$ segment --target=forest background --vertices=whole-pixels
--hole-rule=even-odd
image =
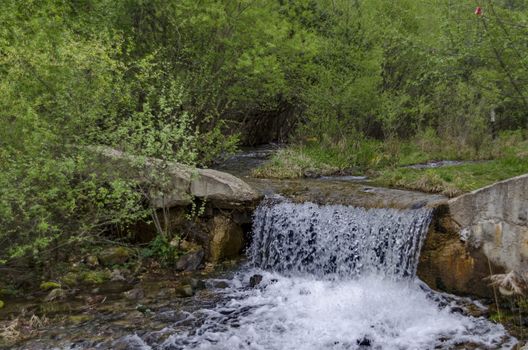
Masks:
[[[24,257],[46,260],[50,252],[95,240],[110,226],[122,227],[152,215],[133,179],[122,178],[102,163],[94,147],[112,147],[146,159],[152,157],[203,167],[210,166],[242,146],[275,143],[287,144],[255,176],[287,178],[328,174],[367,174],[380,184],[454,195],[528,171],[528,34],[528,3],[524,0],[179,0],[3,0],[0,5],[0,262],[6,264]],[[408,169],[405,165],[443,159],[473,161],[459,167],[425,170]]]

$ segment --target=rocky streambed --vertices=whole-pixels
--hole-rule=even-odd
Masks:
[[[214,269],[207,269],[191,273],[176,273],[165,270],[141,274],[139,279],[110,281],[98,284],[82,284],[75,290],[65,288],[53,298],[48,297],[53,293],[48,292],[23,298],[14,298],[9,300],[1,311],[0,330],[2,341],[0,348],[13,349],[142,349],[129,340],[139,335],[151,344],[160,344],[172,333],[162,331],[170,328],[198,310],[216,305],[222,297],[222,290],[230,286],[226,281],[239,266],[239,261],[231,261],[217,265]]]

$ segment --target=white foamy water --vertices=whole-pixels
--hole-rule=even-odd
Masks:
[[[502,326],[491,323],[483,318],[476,318],[452,312],[453,300],[440,307],[438,302],[444,298],[426,289],[417,281],[396,281],[376,276],[363,277],[355,280],[333,281],[307,277],[285,277],[276,273],[254,270],[241,274],[229,283],[234,287],[225,294],[229,301],[213,310],[204,310],[190,317],[203,318],[203,323],[196,329],[175,334],[168,338],[161,348],[174,349],[204,349],[231,350],[235,349],[260,350],[387,349],[452,349],[459,345],[464,349],[471,344],[480,349],[510,349],[515,340],[508,338]],[[246,288],[250,277],[253,273],[260,273],[264,278],[257,288]]]
[[[263,202],[254,215],[253,240],[249,253],[251,267],[245,267],[231,279],[226,281],[228,288],[215,290],[224,296],[215,307],[191,313],[164,332],[171,335],[161,344],[152,344],[154,349],[267,350],[331,350],[378,349],[388,350],[419,349],[511,349],[517,341],[505,332],[504,328],[481,317],[465,315],[459,298],[433,292],[415,277],[421,247],[431,219],[431,211],[425,208],[416,210],[368,209],[340,206],[320,206],[312,203],[294,204],[279,197]]]

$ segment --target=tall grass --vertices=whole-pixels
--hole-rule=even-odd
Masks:
[[[451,197],[492,183],[528,172],[528,142],[525,131],[503,132],[494,140],[490,139],[480,143],[478,149],[463,140],[449,139],[441,139],[433,132],[427,130],[411,140],[390,139],[383,141],[359,137],[344,139],[334,142],[324,139],[320,140],[313,138],[284,149],[275,154],[269,162],[254,171],[253,175],[257,177],[274,178],[297,178],[336,174],[369,175],[378,185],[418,190],[433,193],[440,193]],[[411,169],[404,166],[440,160],[459,160],[468,162],[462,165],[428,169]]]

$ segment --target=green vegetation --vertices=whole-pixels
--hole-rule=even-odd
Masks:
[[[143,248],[140,255],[144,258],[154,258],[158,261],[164,266],[172,266],[180,255],[182,254],[181,250],[177,244],[173,240],[172,242],[168,241],[166,237],[160,235],[150,242],[147,247]]]
[[[369,175],[377,185],[410,189],[453,196],[485,186],[489,184],[528,172],[528,141],[523,133],[518,132],[502,132],[495,140],[491,140],[477,151],[470,147],[458,148],[440,139],[430,132],[419,136],[411,141],[389,140],[385,142],[373,140],[359,140],[346,144],[325,146],[318,143],[309,142],[280,151],[267,163],[254,171],[254,176],[273,178],[294,178],[327,175],[344,174]],[[465,164],[426,169],[407,168],[408,165],[425,163],[444,159],[465,161]]]
[[[42,282],[40,286],[40,288],[44,290],[48,290],[57,288],[61,288],[61,284],[56,282],[49,281],[47,282]]]
[[[82,274],[81,281],[88,284],[100,284],[109,279],[109,275],[110,274],[105,271],[87,271]]]
[[[523,174],[528,173],[528,159],[506,158],[505,159],[493,160],[484,162],[470,163],[457,166],[449,166],[424,170],[404,168],[390,169],[382,171],[378,178],[374,179],[375,183],[384,186],[396,187],[435,193],[440,193],[451,197],[480,188],[498,181]]]
[[[527,63],[522,38],[526,33],[527,7],[523,1],[483,1],[484,16],[473,15],[473,3],[441,1],[434,4],[419,0],[390,2],[370,1],[349,3],[335,2],[331,12],[333,21],[325,23],[330,43],[325,53],[336,59],[324,74],[331,77],[329,85],[311,85],[313,98],[304,111],[304,122],[296,129],[291,146],[274,157],[271,162],[255,172],[256,176],[285,178],[345,173],[369,175],[379,184],[438,192],[453,195],[502,179],[526,172],[526,126],[528,122],[526,88],[521,82],[527,80]],[[401,166],[435,160],[497,160],[488,163],[469,164],[463,167],[427,170],[397,169]],[[345,43],[350,54],[346,57],[339,53]],[[341,66],[342,62],[348,62],[351,66]]]
[[[121,169],[104,164],[95,146],[111,147],[137,156],[137,168],[143,167],[148,156],[161,159],[160,168],[172,160],[194,166],[209,166],[242,144],[288,141],[289,148],[279,153],[270,164],[256,172],[257,176],[294,177],[341,173],[366,174],[378,178],[379,183],[453,194],[525,171],[528,112],[528,58],[525,40],[528,29],[528,8],[524,0],[483,0],[484,16],[475,16],[473,2],[414,0],[221,0],[151,0],[59,0],[29,1],[7,0],[0,2],[0,264],[45,266],[75,253],[71,248],[117,240],[129,244],[128,227],[141,220],[157,221],[156,214],[146,203],[145,191]],[[421,171],[398,168],[403,165],[439,159],[494,160],[450,169]],[[160,245],[150,247],[165,257],[167,245],[179,232],[158,226]],[[164,190],[162,177],[153,187]]]

